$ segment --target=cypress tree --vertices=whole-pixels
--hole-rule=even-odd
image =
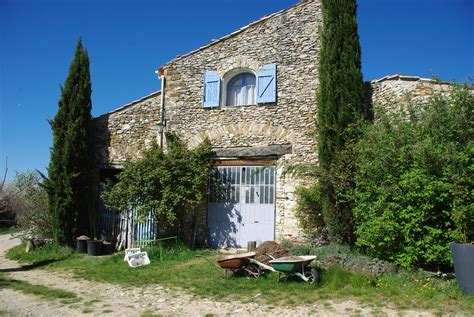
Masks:
[[[350,204],[340,201],[340,197],[348,197],[342,191],[348,190],[351,186],[347,186],[348,176],[345,171],[348,158],[343,156],[348,154],[345,150],[346,143],[354,137],[350,129],[351,125],[359,120],[364,115],[363,87],[360,56],[361,52],[357,30],[356,5],[354,0],[323,0],[323,27],[321,31],[321,45],[319,65],[319,78],[320,84],[317,95],[318,109],[318,152],[320,168],[322,176],[319,181],[321,188],[321,202],[324,219],[328,228],[330,239],[337,242],[351,242],[353,234],[352,229],[352,213]],[[346,184],[341,184],[341,173],[344,174],[343,180]]]
[[[74,236],[89,229],[89,215],[94,213],[92,200],[94,196],[93,179],[94,157],[93,146],[91,138],[92,119],[91,112],[91,90],[89,60],[87,52],[79,38],[73,60],[64,85],[61,89],[61,95],[58,105],[58,111],[54,119],[50,121],[53,133],[53,145],[51,151],[51,160],[48,169],[48,177],[45,183],[49,199],[49,210],[52,216],[54,228],[54,239],[61,244],[72,244]]]

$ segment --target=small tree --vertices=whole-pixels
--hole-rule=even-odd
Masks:
[[[58,111],[54,119],[50,121],[53,132],[53,146],[51,150],[51,159],[48,171],[48,177],[44,184],[48,194],[50,211],[54,227],[54,239],[61,244],[71,244],[75,235],[82,231],[89,230],[89,215],[94,213],[92,201],[94,196],[93,180],[94,156],[91,137],[92,120],[91,113],[91,87],[88,55],[79,38],[75,54],[64,85],[61,90],[61,96]]]
[[[197,226],[206,213],[205,203],[207,195],[209,172],[211,165],[210,156],[211,152],[210,143],[206,141],[198,147],[192,150],[188,150],[186,144],[170,133],[167,137],[169,147],[166,152],[155,145],[144,152],[143,158],[134,162],[127,162],[119,175],[117,184],[111,189],[104,191],[102,197],[107,207],[123,212],[135,210],[139,216],[145,217],[152,211],[158,226],[158,235],[176,235],[189,244],[193,246]]]
[[[6,159],[6,165],[3,177],[0,181],[0,225],[3,225],[5,223],[9,223],[11,226],[11,223],[15,223],[14,217],[15,218],[13,209],[12,204],[14,200],[20,193],[9,188],[7,181],[8,166],[8,162]]]
[[[363,86],[361,70],[359,37],[357,32],[356,5],[354,0],[323,0],[323,27],[321,33],[321,49],[319,58],[319,80],[320,84],[317,96],[318,120],[318,153],[320,168],[318,191],[320,192],[322,213],[332,241],[349,243],[353,242],[352,214],[353,200],[349,197],[353,187],[353,167],[350,157],[351,150],[346,148],[347,144],[357,137],[357,129],[353,129],[353,124],[363,118],[366,112],[363,99]]]
[[[44,188],[40,186],[41,178],[39,172],[30,171],[21,173],[17,173],[11,184],[14,192],[18,193],[16,197],[12,202],[11,207],[16,215],[17,223],[20,231],[27,235],[28,238],[41,239],[53,239],[53,228],[51,220],[51,216],[48,211],[48,197]]]
[[[18,172],[13,182],[7,183],[8,164],[8,160],[6,160],[6,165],[3,177],[0,182],[0,226],[7,222],[7,225],[11,225],[16,223],[15,217],[16,219],[17,205],[22,199],[26,191],[30,190],[35,184],[34,180],[30,178],[25,179],[22,173],[18,174]],[[17,186],[21,182],[22,186]]]

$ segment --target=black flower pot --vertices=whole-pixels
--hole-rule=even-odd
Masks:
[[[102,250],[102,254],[108,254],[112,253],[112,251],[111,242],[103,240],[105,241],[103,241]]]
[[[470,295],[474,295],[474,244],[468,244],[452,243],[451,248],[454,264],[455,273],[458,284],[465,294]]]
[[[87,251],[88,255],[94,256],[98,256],[101,255],[103,241],[101,240],[90,240],[88,241],[87,242]]]
[[[76,239],[76,250],[81,253],[87,253],[87,242],[90,238],[84,235],[77,238]]]

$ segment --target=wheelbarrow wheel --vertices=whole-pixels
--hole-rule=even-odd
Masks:
[[[312,284],[317,283],[319,283],[321,279],[320,273],[314,268],[312,268],[310,269],[305,271],[304,275],[308,280],[307,282]]]
[[[259,266],[255,264],[251,263],[244,267],[244,269],[247,274],[247,276],[251,277],[255,277],[255,278],[259,277],[262,273],[262,272]]]

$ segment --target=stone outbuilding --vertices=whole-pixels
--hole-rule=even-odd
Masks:
[[[287,9],[267,16],[207,45],[167,62],[156,71],[162,82],[162,89],[95,119],[98,163],[102,174],[106,176],[121,168],[125,161],[139,158],[142,151],[155,142],[166,147],[166,139],[158,127],[175,133],[194,147],[207,138],[211,141],[215,154],[215,166],[228,184],[229,192],[225,201],[209,197],[207,218],[208,242],[211,246],[245,246],[248,241],[299,239],[301,235],[295,215],[296,202],[295,189],[302,182],[285,171],[288,166],[303,163],[317,164],[315,129],[316,125],[316,92],[318,88],[318,62],[320,46],[318,31],[322,24],[321,1],[302,1]],[[430,81],[414,77],[395,75],[372,81],[372,98],[378,101],[388,94],[400,95],[403,90],[415,90]]]

